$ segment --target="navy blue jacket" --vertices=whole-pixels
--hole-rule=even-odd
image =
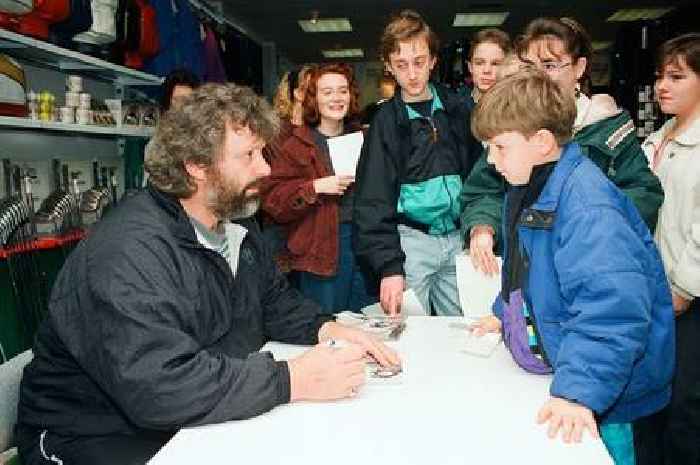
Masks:
[[[21,384],[17,423],[23,428],[36,431],[45,430],[64,436],[144,435],[159,432],[174,432],[179,428],[253,417],[291,400],[288,365],[259,350],[269,339],[298,344],[317,344],[318,329],[332,317],[322,316],[319,307],[291,288],[275,264],[254,219],[239,221],[249,230],[242,244],[235,278],[224,257],[200,245],[185,210],[175,198],[151,188],[121,203],[93,228],[89,236],[71,253],[55,283],[49,305],[49,314],[38,331],[32,362],[26,367]],[[20,451],[39,443],[19,443]]]

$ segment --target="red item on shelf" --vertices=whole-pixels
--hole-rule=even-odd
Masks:
[[[28,241],[6,247],[0,247],[0,259],[5,259],[13,255],[33,251],[54,249],[68,244],[82,240],[88,233],[82,229],[77,229],[61,235],[50,235],[44,236]]]
[[[147,0],[134,0],[135,5],[139,11],[138,18],[138,28],[139,33],[138,44],[138,49],[135,51],[125,51],[125,65],[134,69],[143,69],[144,61],[151,58],[157,54],[160,48],[156,14],[156,10],[149,4]]]
[[[19,24],[17,30],[21,34],[30,36],[44,40],[47,40],[49,36],[49,25],[65,20],[70,14],[70,4],[69,0],[34,0],[34,10],[30,13],[25,15],[19,16]]]

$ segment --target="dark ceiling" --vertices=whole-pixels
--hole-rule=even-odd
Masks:
[[[456,12],[476,12],[509,11],[509,15],[502,28],[512,34],[517,34],[530,19],[540,16],[571,16],[578,19],[591,34],[594,41],[614,40],[617,24],[604,22],[616,9],[649,6],[665,6],[688,7],[699,4],[697,0],[587,0],[578,2],[557,0],[489,0],[475,1],[453,0],[239,0],[219,0],[223,5],[225,15],[241,25],[259,39],[275,43],[278,52],[294,63],[323,61],[321,50],[336,48],[364,48],[365,60],[375,60],[377,56],[377,44],[382,28],[392,13],[405,8],[412,8],[422,14],[444,43],[460,38],[469,37],[476,29],[451,27]],[[342,33],[303,33],[296,20],[310,18],[314,10],[318,11],[320,18],[349,17],[354,32]]]

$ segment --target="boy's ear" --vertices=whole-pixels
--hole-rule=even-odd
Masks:
[[[430,68],[428,68],[432,71],[437,63],[437,57],[430,55]]]
[[[541,149],[540,155],[544,157],[548,156],[553,151],[558,147],[558,143],[555,137],[552,132],[546,129],[540,129],[533,136],[534,140],[533,141]]]

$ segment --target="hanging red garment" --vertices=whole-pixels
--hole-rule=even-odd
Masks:
[[[32,12],[18,18],[19,22],[16,31],[22,34],[45,40],[49,38],[49,26],[54,23],[60,22],[66,19],[70,14],[70,0],[34,0],[34,8]]]
[[[155,8],[146,0],[132,0],[133,4],[131,5],[127,28],[129,35],[136,34],[136,42],[137,46],[133,49],[126,48],[125,55],[125,65],[135,69],[142,69],[144,65],[144,61],[153,57],[159,52],[159,39],[156,12]],[[127,37],[126,42],[131,42]]]

